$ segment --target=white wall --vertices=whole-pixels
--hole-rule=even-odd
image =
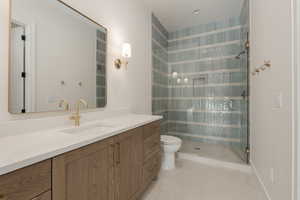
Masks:
[[[93,0],[86,1],[78,0],[66,0],[64,1],[108,28],[108,105],[106,110],[111,110],[121,108],[129,108],[132,112],[139,113],[151,113],[151,30],[151,17],[150,12],[139,0],[126,0],[128,1],[116,0],[105,1]],[[0,40],[1,44],[0,49],[1,54],[0,59],[0,119],[5,120],[12,118],[7,112],[7,99],[8,93],[7,89],[8,77],[8,16],[9,0],[4,0],[0,2]],[[133,56],[130,60],[128,69],[116,70],[113,65],[113,60],[121,55],[121,43],[128,42],[132,44],[133,52]]]
[[[270,60],[272,63],[272,67],[256,76],[251,76],[250,94],[251,96],[250,102],[251,110],[250,116],[251,138],[251,160],[267,192],[272,200],[292,200],[293,166],[293,136],[294,132],[293,127],[293,86],[294,82],[293,78],[292,47],[293,49],[292,30],[292,0],[277,1],[271,0],[250,0],[251,10],[251,70],[263,64],[264,60]],[[282,107],[278,108],[276,102],[276,98],[282,94]],[[272,181],[271,174],[272,169],[274,169],[274,181]]]

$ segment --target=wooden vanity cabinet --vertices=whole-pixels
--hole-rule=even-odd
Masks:
[[[142,184],[141,193],[148,188],[152,181],[156,179],[159,173],[161,166],[161,156],[160,135],[160,123],[159,121],[151,123],[145,126],[144,125],[143,138],[143,157],[142,178]]]
[[[59,156],[53,159],[53,200],[136,200],[158,175],[160,167],[160,136],[159,121],[148,125],[133,129],[108,139]]]
[[[115,142],[116,148],[115,155],[116,153],[115,176],[116,196],[115,200],[132,200],[136,199],[139,194],[140,189],[142,182],[142,177],[143,155],[143,127],[140,127],[119,135],[115,137]]]
[[[53,171],[52,169],[53,177],[52,182],[53,200],[114,200],[114,194],[113,178],[114,174],[114,149],[113,138],[92,144],[82,148],[69,152],[57,157],[53,158]]]
[[[159,122],[153,122],[153,123],[127,131],[118,135],[86,146],[63,154],[53,158],[13,172],[5,175],[0,176],[0,200],[136,200],[158,175],[160,167],[161,158],[160,151],[160,139]]]
[[[47,160],[33,165],[28,167],[23,168],[7,174],[0,176],[0,200],[47,200],[50,198],[44,197],[44,193],[51,191],[51,160]],[[51,194],[50,197],[51,200]]]

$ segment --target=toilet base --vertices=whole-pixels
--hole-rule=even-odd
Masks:
[[[165,153],[163,154],[162,163],[162,169],[165,170],[170,170],[175,169],[175,152],[173,153]]]

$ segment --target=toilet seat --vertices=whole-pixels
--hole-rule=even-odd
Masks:
[[[161,143],[167,145],[177,144],[181,144],[181,139],[173,136],[165,135],[161,135]]]
[[[173,136],[165,135],[161,135],[161,147],[163,151],[162,156],[162,169],[167,170],[171,170],[175,168],[175,163],[176,157],[175,155],[181,147],[182,141],[181,139]]]

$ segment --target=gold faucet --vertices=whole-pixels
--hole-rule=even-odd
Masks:
[[[61,99],[63,100],[60,100],[59,104],[59,108],[64,108],[65,111],[69,111],[70,109],[70,105],[65,99]]]
[[[72,117],[71,115],[70,120],[74,120],[75,122],[75,126],[78,126],[76,127],[80,126],[80,118],[81,120],[80,111],[80,105],[84,105],[87,109],[88,105],[88,104],[85,100],[81,99],[78,101],[77,101],[76,105],[75,103],[76,112],[72,114]]]

